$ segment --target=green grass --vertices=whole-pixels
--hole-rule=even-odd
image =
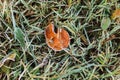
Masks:
[[[120,0],[0,0],[0,80],[115,80],[120,79],[120,23],[116,23],[116,21],[111,19],[111,14],[116,8],[120,8]],[[63,27],[69,32],[71,40],[69,47],[65,50],[57,52],[55,52],[50,48],[46,44],[44,35],[44,31],[46,27],[52,20],[57,27]]]

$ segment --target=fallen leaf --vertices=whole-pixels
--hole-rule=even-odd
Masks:
[[[0,62],[0,67],[2,67],[7,60],[10,60],[15,61],[16,53],[11,53],[9,54],[3,58]]]
[[[114,20],[117,18],[120,18],[120,9],[117,9],[113,11],[111,18]]]
[[[68,46],[70,42],[70,37],[67,31],[63,28],[58,28],[56,33],[54,30],[54,26],[53,23],[50,23],[45,30],[45,36],[47,45],[55,51],[60,51],[68,47]]]
[[[112,19],[116,21],[116,23],[120,23],[120,8],[115,10],[114,10],[111,16],[111,20]]]

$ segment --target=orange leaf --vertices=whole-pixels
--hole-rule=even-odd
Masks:
[[[117,18],[120,18],[120,9],[116,9],[112,14],[111,18],[114,20]]]
[[[60,51],[68,47],[68,46],[70,42],[70,38],[68,33],[65,29],[61,28],[58,28],[56,33],[54,30],[54,26],[53,23],[50,23],[45,30],[45,36],[47,45],[55,51]]]

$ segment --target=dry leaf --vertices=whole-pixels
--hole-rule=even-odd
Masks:
[[[119,16],[120,18],[120,9],[116,9],[112,14],[111,18],[114,19],[118,18]]]
[[[68,47],[68,46],[70,42],[70,37],[67,31],[66,30],[62,28],[58,28],[56,33],[54,30],[54,24],[51,22],[47,27],[45,30],[45,36],[47,45],[55,51],[60,51]]]
[[[115,10],[114,10],[111,17],[112,19],[118,21],[116,22],[120,22],[120,8]]]
[[[12,54],[9,54],[3,58],[0,62],[0,67],[2,67],[7,60],[10,60],[15,61],[16,54],[14,53],[10,53]]]

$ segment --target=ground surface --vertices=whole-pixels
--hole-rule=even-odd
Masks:
[[[120,4],[119,0],[0,0],[0,80],[58,80],[56,79],[65,80],[119,80],[120,70],[120,28],[119,19],[117,20],[113,19],[112,15],[115,10],[120,8]],[[53,51],[52,49],[48,47],[45,40],[44,31],[46,27],[52,20],[56,27],[61,27],[68,31],[71,39],[69,46],[67,49],[57,52]]]

